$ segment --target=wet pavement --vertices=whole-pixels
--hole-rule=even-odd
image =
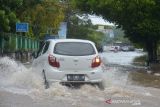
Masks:
[[[151,87],[153,85],[147,86],[149,85],[143,85],[145,82],[138,83],[138,79],[143,77],[146,81],[148,77],[144,75],[142,76],[134,76],[137,75],[135,71],[142,68],[135,67],[131,64],[133,59],[137,56],[143,55],[145,53],[127,52],[120,52],[116,53],[109,52],[105,53],[102,53],[101,56],[103,60],[105,67],[104,65],[105,72],[103,77],[105,85],[105,89],[101,90],[96,86],[84,85],[79,88],[74,88],[63,86],[58,83],[54,83],[49,89],[44,89],[42,77],[34,72],[30,67],[29,63],[26,68],[23,64],[17,63],[11,59],[7,58],[0,58],[0,107],[98,107],[96,106],[103,107],[109,106],[114,107],[128,107],[133,106],[148,107],[159,107],[160,101],[159,103],[160,97],[160,89]]]

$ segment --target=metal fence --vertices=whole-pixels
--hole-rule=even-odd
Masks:
[[[1,53],[5,52],[9,52],[24,51],[37,51],[39,47],[39,40],[30,38],[25,36],[15,34],[7,33],[0,33],[0,47]]]

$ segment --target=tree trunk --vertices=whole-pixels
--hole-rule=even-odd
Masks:
[[[157,63],[157,41],[155,40],[150,41],[146,42],[146,49],[148,53],[148,59],[149,63]]]

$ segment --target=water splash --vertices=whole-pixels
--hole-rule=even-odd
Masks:
[[[18,63],[12,59],[11,59],[7,57],[3,57],[5,58],[0,58],[0,89],[3,89],[10,92],[18,94],[22,94],[30,96],[32,99],[37,100],[44,100],[51,101],[56,99],[68,101],[72,103],[74,105],[78,103],[84,99],[91,100],[95,100],[104,101],[106,98],[116,96],[120,97],[127,96],[134,96],[134,90],[130,90],[126,86],[128,79],[128,73],[119,71],[119,69],[115,68],[106,69],[105,74],[104,72],[103,78],[105,86],[105,90],[100,90],[97,86],[89,85],[84,85],[78,89],[75,89],[69,88],[58,83],[53,83],[50,87],[49,89],[44,89],[44,82],[42,76],[38,74],[31,69],[29,69],[25,68],[22,64]]]

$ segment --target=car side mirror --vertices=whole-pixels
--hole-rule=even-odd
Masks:
[[[36,59],[38,57],[37,52],[33,52],[32,55],[32,57]]]

